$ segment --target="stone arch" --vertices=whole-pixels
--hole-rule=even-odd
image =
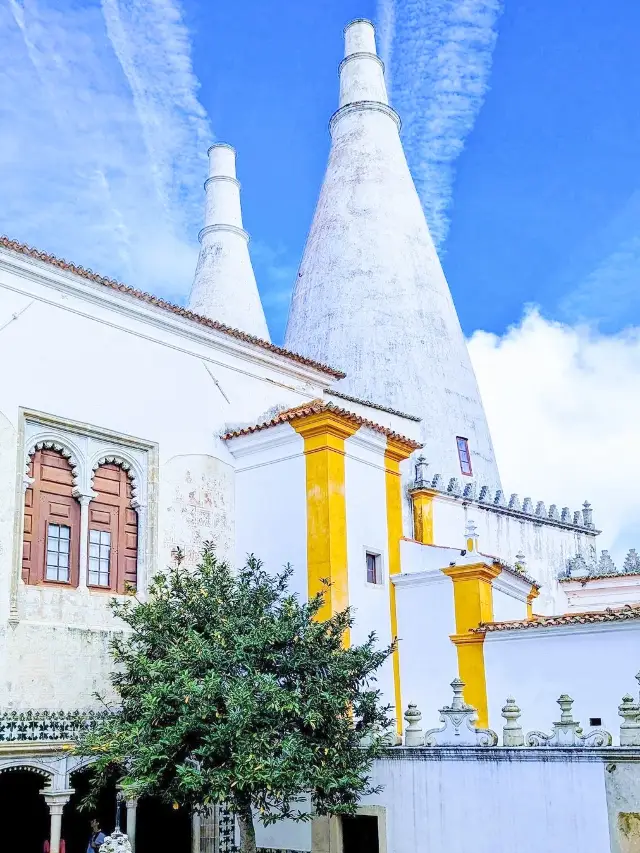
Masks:
[[[104,464],[114,464],[120,466],[127,474],[131,482],[132,492],[132,506],[136,509],[145,504],[145,482],[143,473],[136,459],[118,449],[113,451],[104,452],[103,450],[91,460],[90,464],[91,476],[91,486],[93,489],[93,480],[95,473],[100,466]]]
[[[58,435],[52,434],[51,437],[47,436],[39,436],[32,439],[26,448],[25,465],[24,474],[28,476],[31,459],[37,450],[48,449],[58,452],[68,461],[71,468],[73,480],[74,493],[79,494],[83,492],[82,464],[83,459],[82,455],[72,442],[68,441],[66,437],[61,439]]]
[[[55,769],[46,765],[37,763],[35,759],[22,758],[18,759],[12,759],[0,760],[0,774],[4,774],[14,772],[31,772],[45,778],[50,784],[57,775]]]

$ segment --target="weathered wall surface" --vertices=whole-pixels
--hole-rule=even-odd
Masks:
[[[614,760],[605,764],[605,780],[611,837],[611,853],[640,853],[640,775],[637,763],[626,763]]]
[[[152,446],[157,457],[147,473],[158,496],[150,521],[149,574],[167,565],[176,544],[185,550],[188,566],[194,563],[204,540],[214,540],[222,556],[235,559],[234,460],[219,437],[228,424],[254,423],[274,407],[295,405],[322,395],[326,376],[119,293],[38,262],[9,253],[0,255],[0,326],[9,321],[0,334],[0,362],[3,366],[0,390],[0,613],[4,627],[0,651],[0,706],[27,708],[82,708],[94,705],[93,691],[106,689],[109,666],[108,645],[114,624],[108,606],[109,595],[97,590],[25,585],[19,577],[22,503],[18,482],[24,474],[26,447],[17,448],[22,408],[53,415],[62,422],[73,422],[75,431],[104,431]],[[8,624],[13,585],[17,590],[17,621]],[[90,475],[91,458],[85,464]]]

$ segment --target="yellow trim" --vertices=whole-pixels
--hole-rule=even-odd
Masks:
[[[398,625],[395,587],[390,577],[401,572],[400,541],[403,537],[402,506],[402,488],[400,470],[400,462],[409,457],[412,451],[404,443],[388,438],[385,456],[385,475],[388,545],[390,625],[392,638],[398,639]],[[396,712],[397,732],[402,735],[402,715],[403,711],[401,687],[399,649],[397,647],[392,656],[394,683],[394,696]]]
[[[413,515],[414,539],[423,544],[434,544],[433,502],[436,492],[428,489],[416,489],[411,491]]]
[[[493,621],[492,580],[502,572],[500,566],[490,566],[483,563],[453,566],[442,570],[453,581],[456,633],[450,637],[457,649],[459,676],[465,683],[464,696],[466,702],[476,708],[478,712],[477,726],[483,728],[488,726],[488,707],[484,655],[484,633],[469,633],[483,623]]]
[[[345,479],[344,440],[359,429],[359,425],[353,423],[331,411],[325,411],[291,423],[292,427],[304,438],[304,450],[306,462],[307,518],[307,558],[308,594],[310,598],[322,590],[325,594],[325,601],[319,613],[320,618],[329,618],[349,606]],[[349,646],[349,632],[345,632],[344,645]],[[325,578],[332,585],[327,589],[322,582]]]
[[[539,596],[539,589],[532,585],[531,590],[527,598],[527,619],[531,621],[534,617],[533,608],[533,600]]]

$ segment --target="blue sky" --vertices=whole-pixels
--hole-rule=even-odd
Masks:
[[[273,339],[282,341],[290,292],[322,179],[329,147],[327,124],[337,102],[337,68],[342,52],[342,28],[352,17],[367,16],[379,21],[379,50],[387,62],[392,101],[402,116],[405,149],[470,344],[506,487],[551,503],[576,505],[590,496],[614,550],[640,544],[639,460],[635,453],[640,363],[640,114],[638,107],[640,7],[636,0],[562,2],[543,0],[235,0],[0,0],[0,232],[178,302],[186,302],[195,266],[203,210],[206,149],[216,139],[236,146],[246,226],[252,236],[251,251]]]
[[[11,65],[2,72],[9,97],[1,107],[0,230],[182,302],[190,284],[201,208],[205,147],[214,137],[237,146],[246,225],[253,237],[252,253],[274,339],[281,340],[290,289],[320,185],[328,151],[327,121],[335,107],[343,24],[358,14],[380,20],[380,49],[389,63],[393,101],[403,116],[407,152],[467,335],[479,328],[498,333],[519,320],[524,303],[538,303],[547,316],[571,322],[584,318],[611,332],[639,319],[640,307],[636,275],[640,259],[640,110],[633,108],[638,99],[640,7],[632,0],[559,4],[550,0],[380,0],[325,0],[309,3],[274,0],[267,5],[251,0],[231,4],[191,0],[0,0],[0,44]]]

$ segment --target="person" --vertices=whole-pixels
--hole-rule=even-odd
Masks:
[[[100,828],[100,825],[98,820],[94,818],[91,822],[92,835],[87,848],[87,853],[99,853],[100,848],[105,840],[105,835]]]

